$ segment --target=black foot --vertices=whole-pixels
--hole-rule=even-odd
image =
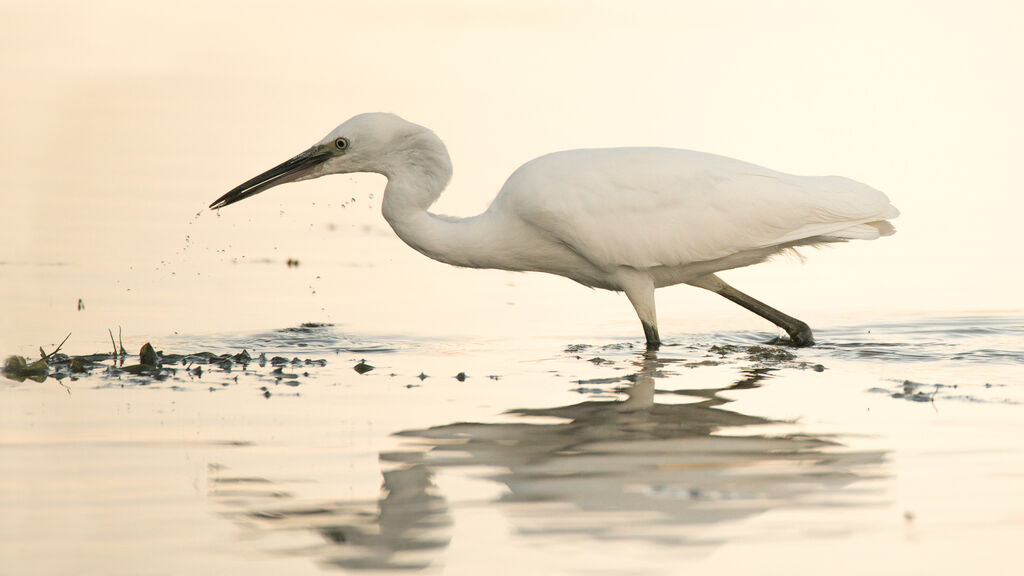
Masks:
[[[795,324],[785,329],[789,335],[793,344],[798,347],[812,346],[814,342],[813,334],[811,329],[807,324],[799,321]]]

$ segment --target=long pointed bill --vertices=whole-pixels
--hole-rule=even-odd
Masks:
[[[210,209],[219,209],[259,193],[275,186],[293,181],[308,174],[310,170],[326,160],[331,156],[331,152],[319,146],[314,146],[281,164],[245,182],[226,193],[210,205]]]

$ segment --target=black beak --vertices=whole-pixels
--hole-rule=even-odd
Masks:
[[[219,209],[259,193],[272,187],[292,181],[308,173],[310,169],[327,160],[333,154],[319,146],[314,146],[281,164],[247,181],[231,190],[219,198],[210,205],[210,209]]]

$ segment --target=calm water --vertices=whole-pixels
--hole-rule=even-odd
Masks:
[[[852,3],[564,2],[305,2],[301,11],[269,3],[13,2],[0,4],[0,112],[0,358],[52,351],[69,332],[65,353],[110,351],[109,329],[134,354],[147,341],[166,353],[167,365],[155,376],[112,371],[109,358],[84,376],[19,382],[0,377],[0,575],[335,574],[343,572],[481,574],[1015,574],[1024,527],[1024,334],[1018,261],[1024,85],[1019,74],[1021,3],[931,4],[924,19],[919,2]],[[659,324],[670,345],[645,357],[635,316],[626,299],[549,276],[455,269],[430,261],[402,244],[379,216],[383,179],[377,175],[325,178],[284,187],[214,214],[205,206],[242,181],[294,155],[354,113],[389,110],[435,129],[451,151],[456,174],[436,210],[462,216],[480,212],[516,167],[540,154],[577,147],[651,145],[704,149],[794,173],[841,174],[877,186],[902,210],[897,235],[723,274],[732,285],[812,324],[820,344],[809,350],[764,347],[771,326],[717,296],[683,287],[658,291]],[[197,353],[238,354],[246,349],[250,362],[213,360]],[[1007,309],[1016,312],[940,315],[935,311]]]
[[[800,350],[764,344],[765,333],[729,332],[680,336],[656,354],[646,354],[632,341],[602,340],[574,343],[542,338],[499,342],[360,336],[329,325],[295,327],[243,335],[167,338],[159,347],[166,353],[250,353],[248,363],[188,357],[158,379],[97,368],[83,378],[3,383],[0,417],[0,550],[5,574],[293,574],[372,571],[459,573],[822,573],[960,574],[968,570],[1008,574],[1016,561],[1015,545],[1024,534],[1024,391],[1024,317],[1015,314],[929,317],[818,329],[819,346]],[[361,361],[375,368],[361,375],[352,368]]]

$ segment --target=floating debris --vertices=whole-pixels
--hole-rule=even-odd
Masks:
[[[722,345],[716,344],[711,346],[708,351],[719,355],[725,357],[723,356],[729,355],[735,353],[741,349],[737,346],[728,344]]]
[[[969,394],[956,394],[952,392],[961,388],[957,384],[925,383],[917,382],[910,380],[898,381],[897,386],[893,389],[878,387],[869,388],[867,392],[887,395],[892,398],[912,402],[934,404],[937,399],[945,401],[956,401],[976,403],[1018,404],[1018,401],[1008,398],[988,398],[980,397]]]
[[[902,391],[893,393],[892,397],[897,399],[901,398],[917,402],[932,402],[939,389],[940,385],[934,385],[934,389],[929,393],[919,389],[926,385],[908,380],[904,380],[902,384]]]
[[[455,377],[455,379],[461,382],[463,382],[466,380],[467,376],[464,372],[459,372]]]
[[[760,346],[751,346],[746,349],[749,359],[753,361],[774,363],[790,361],[796,358],[794,354],[783,348],[778,347]]]
[[[5,376],[10,379],[18,381],[23,381],[27,379],[33,380],[37,382],[42,382],[49,376],[49,366],[45,359],[38,360],[34,362],[30,363],[23,357],[19,356],[10,356],[5,362],[3,370]]]
[[[353,368],[356,372],[360,374],[364,374],[374,369],[375,367],[366,363],[362,358],[359,363],[354,366]]]
[[[246,377],[291,387],[301,386],[299,373],[308,379],[314,368],[328,365],[325,359],[275,357],[271,362],[274,368],[268,372],[257,369],[252,363],[258,364],[259,368],[265,368],[267,363],[266,353],[261,353],[255,359],[245,348],[237,353],[216,354],[208,351],[187,354],[163,353],[147,342],[138,350],[138,364],[123,365],[129,356],[121,353],[122,346],[113,337],[112,331],[108,330],[114,351],[73,357],[59,352],[71,334],[49,355],[40,347],[41,359],[35,362],[20,356],[11,356],[2,367],[3,376],[21,382],[29,379],[42,382],[51,377],[65,386],[63,379],[68,378],[72,381],[90,378],[107,382],[100,387],[121,386],[147,387],[159,382],[171,380],[165,389],[184,391],[190,389],[186,384],[204,378],[215,380],[203,389],[216,390],[239,382],[239,373]],[[302,366],[304,370],[285,371],[292,366]]]
[[[422,372],[416,377],[418,378],[422,381],[428,378],[429,378],[429,376]]]
[[[70,337],[70,332],[61,342],[53,352],[47,353],[39,347],[41,359],[30,363],[26,358],[19,356],[11,356],[6,359],[3,369],[3,374],[10,379],[21,382],[27,379],[42,383],[50,374],[50,362],[67,361],[68,356],[58,353]]]
[[[292,373],[287,373],[283,371],[284,367],[280,366],[272,370],[270,374],[278,380],[283,379],[296,379],[299,377],[298,374]]]
[[[790,362],[796,359],[796,355],[784,347],[772,344],[765,345],[740,346],[729,344],[715,344],[708,348],[709,354],[715,354],[722,358],[745,354],[749,361],[772,364],[780,364]],[[691,363],[691,367],[715,364]],[[820,371],[825,367],[820,370],[812,365],[805,366]]]
[[[92,362],[85,358],[81,357],[73,357],[70,362],[70,371],[73,373],[82,373],[87,371],[92,367]]]
[[[146,375],[155,376],[160,373],[160,369],[153,365],[145,364],[133,364],[135,365],[123,366],[119,370],[135,375]]]
[[[157,366],[157,353],[149,342],[147,342],[141,347],[139,355],[141,364],[151,366]]]

